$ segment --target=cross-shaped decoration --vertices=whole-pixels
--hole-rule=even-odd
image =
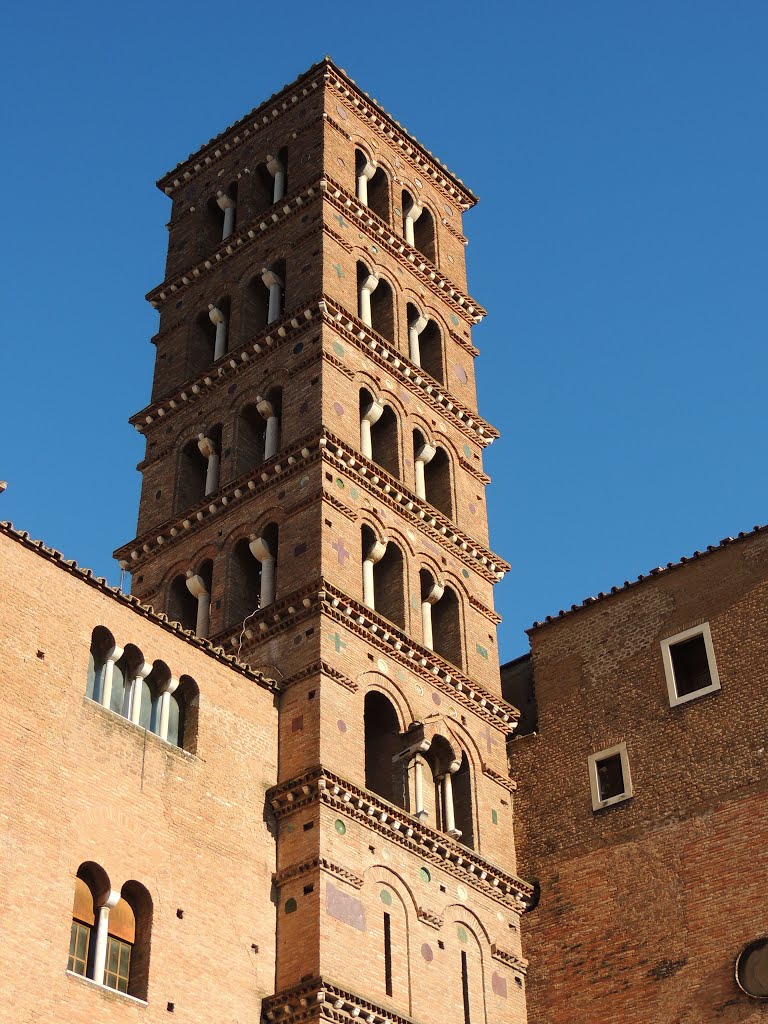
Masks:
[[[336,551],[339,565],[344,565],[346,560],[350,557],[350,552],[345,549],[343,538],[339,537],[332,545],[332,549]]]
[[[347,645],[342,639],[338,633],[328,635],[329,639],[333,642],[335,647],[336,653],[340,653]]]
[[[334,269],[339,279],[341,279],[346,276],[344,271],[339,263],[333,265],[333,269]]]
[[[346,227],[347,223],[344,218],[342,214],[337,214],[333,217],[338,223],[341,228]]]
[[[487,746],[487,750],[490,755],[496,745],[497,741],[489,725],[486,725],[485,730],[480,733],[480,738],[485,740]]]

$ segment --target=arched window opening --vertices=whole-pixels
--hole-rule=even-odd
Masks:
[[[69,954],[67,969],[83,977],[94,978],[95,938],[97,918],[101,904],[111,891],[108,877],[101,867],[91,862],[86,862],[79,867],[76,875],[71,927]]]
[[[237,197],[238,185],[235,181],[226,190],[218,192],[216,196],[211,198],[206,205],[205,231],[209,248],[213,248],[231,235],[234,230],[236,222]]]
[[[133,699],[134,691],[141,688],[144,680],[151,670],[151,666],[146,665],[143,653],[139,648],[129,642],[125,647],[122,656],[115,665],[112,682],[110,704],[110,709],[130,720],[132,707],[140,705],[134,703]]]
[[[169,694],[169,708],[166,738],[168,742],[177,746],[194,755],[197,751],[199,705],[199,689],[194,679],[187,675],[182,675],[176,690]]]
[[[229,605],[227,618],[228,626],[233,626],[244,621],[252,613],[260,607],[261,575],[261,563],[257,561],[250,549],[250,542],[248,538],[242,538],[234,545],[230,559],[230,566],[228,586]]]
[[[357,198],[385,222],[390,223],[389,179],[386,172],[373,161],[362,151],[358,149],[355,153],[356,175],[357,184],[356,188]]]
[[[111,655],[114,662],[123,652],[116,647],[114,638],[110,631],[102,626],[96,626],[92,633],[87,674],[86,696],[98,703],[104,703],[104,695],[105,677],[110,671],[109,663]],[[117,658],[113,657],[117,651]]]
[[[405,620],[404,570],[402,553],[395,543],[377,539],[370,527],[362,526],[363,559],[363,591],[364,603],[392,622],[405,629]]]
[[[420,352],[420,364],[424,371],[440,383],[445,383],[445,375],[443,357],[443,347],[440,329],[434,320],[428,320],[419,338]]]
[[[151,897],[145,887],[132,879],[123,885],[118,903],[109,915],[109,939],[112,945],[108,950],[105,979],[105,983],[138,999],[147,1000],[151,933],[153,910]],[[110,985],[109,978],[114,977],[116,983]]]
[[[445,737],[437,735],[433,739],[426,757],[432,771],[437,827],[452,837],[457,839],[462,836],[456,825],[453,789],[453,775],[461,765],[451,745]]]
[[[402,773],[399,762],[396,766],[392,764],[399,747],[399,723],[396,711],[390,700],[383,694],[377,691],[371,691],[366,694],[364,706],[365,754],[365,787],[390,802],[403,806],[404,797],[401,779]]]
[[[416,496],[423,500],[427,500],[426,489],[426,469],[435,456],[436,450],[435,446],[429,443],[420,430],[413,430],[414,484]]]
[[[470,765],[465,751],[462,755],[460,766],[454,774],[452,787],[454,806],[455,827],[461,833],[460,841],[470,848],[474,848],[474,833]]]
[[[185,629],[189,631],[195,631],[198,603],[196,598],[191,594],[187,586],[186,575],[177,575],[171,583],[169,595],[168,615],[170,620],[178,622]]]
[[[363,455],[375,462],[392,475],[396,477],[400,477],[399,426],[397,417],[391,408],[379,402],[365,389],[361,389],[360,396],[361,440],[361,450]]]
[[[434,219],[428,207],[422,207],[422,212],[414,222],[414,240],[413,244],[432,264],[437,265],[436,236]]]
[[[434,644],[434,651],[457,667],[462,668],[462,649],[461,620],[459,600],[454,590],[446,586],[442,595],[432,608],[432,624]]]
[[[394,297],[391,287],[386,280],[371,272],[362,262],[357,262],[358,314],[363,323],[391,342],[395,341]]]
[[[265,165],[267,171],[273,179],[272,198],[273,204],[278,202],[284,198],[288,190],[288,149],[284,147],[275,154],[268,155]]]
[[[432,767],[427,758],[421,753],[416,753],[409,761],[407,769],[407,808],[410,814],[436,828],[438,820],[433,780]]]
[[[451,481],[451,466],[447,452],[443,448],[436,446],[434,450],[434,456],[424,465],[424,483],[426,500],[437,509],[450,518],[454,516]]]
[[[262,279],[262,275],[258,274],[251,279],[244,290],[241,317],[241,336],[244,341],[263,331],[268,323],[269,297],[269,289]]]
[[[222,425],[216,425],[186,443],[180,452],[175,508],[177,513],[194,506],[206,496],[218,491]]]
[[[411,193],[403,189],[401,196],[401,204],[403,232],[406,242],[410,245],[415,247],[415,224],[423,212],[423,208],[415,200]]]
[[[138,718],[138,724],[143,728],[161,736],[161,709],[164,699],[163,695],[170,687],[175,685],[170,668],[164,661],[156,660],[152,665],[150,673],[141,681],[141,692],[139,710],[132,715],[132,719]]]
[[[239,414],[237,428],[237,464],[236,475],[239,476],[255,468],[274,456],[280,450],[280,426],[282,407],[282,388],[271,388],[264,397],[258,396],[256,402],[245,406]]]

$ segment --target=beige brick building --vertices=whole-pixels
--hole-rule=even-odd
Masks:
[[[242,1023],[246,1021],[423,1024],[757,1020],[761,1007],[734,980],[734,959],[764,933],[765,536],[759,532],[552,620],[531,631],[532,655],[499,670],[493,588],[509,567],[489,547],[482,451],[498,434],[477,411],[471,329],[485,313],[467,292],[462,216],[476,201],[470,190],[326,58],[182,162],[157,183],[172,201],[165,280],[147,295],[160,316],[151,400],[131,421],[146,440],[137,536],[114,552],[133,580],[127,596],[4,523],[0,528],[0,623],[3,647],[0,728],[3,744],[0,1002],[9,1021]],[[759,942],[740,959],[739,980],[748,989],[763,985],[764,953]]]

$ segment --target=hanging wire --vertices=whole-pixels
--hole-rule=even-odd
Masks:
[[[258,606],[254,611],[249,614],[243,621],[241,633],[239,638],[236,657],[240,660],[240,653],[245,635],[247,622],[260,610]]]

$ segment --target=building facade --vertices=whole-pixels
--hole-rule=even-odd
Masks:
[[[768,530],[757,529],[594,598],[532,627],[530,657],[501,668],[505,694],[521,703],[525,725],[510,746],[510,765],[518,783],[516,833],[520,870],[540,884],[540,903],[524,920],[524,948],[529,961],[528,1016],[539,1024],[563,1024],[576,1020],[613,1024],[694,1024],[756,1022],[768,1014],[768,945],[764,894],[768,870],[768,780],[766,723],[768,719]]]
[[[11,806],[18,785],[32,790],[10,847],[6,931],[16,936],[9,957],[30,946],[19,916],[31,917],[47,956],[34,966],[36,996],[4,970],[5,1001],[16,999],[20,1019],[187,1021],[316,1020],[458,1024],[525,1020],[525,973],[519,919],[533,898],[533,886],[517,875],[513,841],[513,792],[505,749],[518,715],[501,694],[492,588],[508,567],[488,547],[482,452],[497,433],[477,412],[471,329],[484,313],[467,293],[462,216],[476,201],[472,193],[327,59],[194,154],[158,183],[172,201],[166,279],[147,296],[160,315],[151,401],[131,422],[146,438],[137,537],[115,553],[132,575],[132,595],[125,598],[7,527],[1,541],[10,553],[2,567],[15,609],[33,613],[17,636],[11,615],[7,638],[13,649],[7,744],[17,751],[5,795]],[[67,612],[55,634],[40,628],[54,595]],[[30,688],[47,695],[30,703]]]

